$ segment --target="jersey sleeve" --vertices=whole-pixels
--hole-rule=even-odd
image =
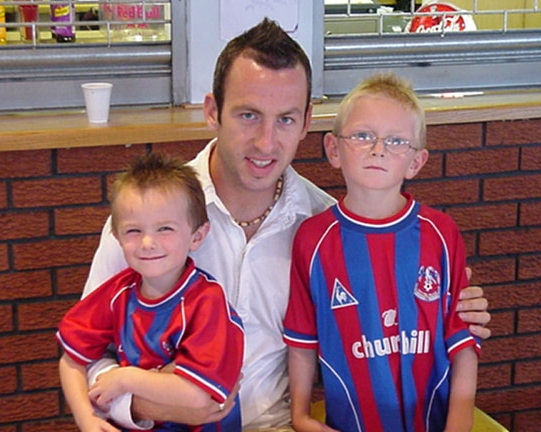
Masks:
[[[460,291],[469,285],[465,270],[466,262],[466,253],[464,243],[457,226],[451,220],[447,243],[450,265],[450,287],[445,302],[443,303],[445,320],[445,338],[448,354],[451,361],[455,354],[461,350],[468,347],[473,347],[478,355],[480,354],[480,339],[472,335],[468,328],[468,324],[463,321],[458,315],[457,308]]]
[[[101,358],[104,354],[109,343],[114,341],[112,312],[110,308],[111,294],[110,280],[109,280],[83,299],[78,302],[68,311],[60,322],[56,336],[58,341],[66,353],[79,364],[87,365]]]
[[[199,287],[191,295],[187,295],[182,305],[186,320],[186,328],[177,348],[175,373],[189,380],[202,388],[220,403],[224,401],[230,393],[239,378],[243,360],[244,350],[244,332],[240,318],[232,307],[228,304],[222,287],[217,282],[210,282],[203,288]]]
[[[283,339],[286,344],[293,347],[312,349],[318,349],[318,344],[315,309],[310,290],[310,274],[311,248],[307,248],[305,240],[306,224],[303,224],[295,236],[293,244],[290,274],[290,295],[285,317],[283,322],[284,328]]]

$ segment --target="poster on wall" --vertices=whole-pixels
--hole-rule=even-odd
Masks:
[[[266,17],[275,21],[287,32],[292,33],[298,28],[298,0],[245,0],[241,2],[237,0],[220,0],[220,38],[227,41],[255,25]]]

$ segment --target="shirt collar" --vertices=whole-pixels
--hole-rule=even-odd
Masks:
[[[305,217],[310,216],[312,213],[310,197],[305,183],[309,181],[300,176],[289,164],[284,173],[284,185],[282,194],[276,206],[288,215],[299,215]],[[217,142],[217,138],[213,138],[197,155],[189,164],[197,171],[200,182],[204,191],[207,205],[214,203],[220,208],[225,208],[216,192],[210,173],[209,163],[212,151]]]

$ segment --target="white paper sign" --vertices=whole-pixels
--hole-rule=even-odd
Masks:
[[[252,27],[258,23],[266,17],[276,22],[286,31],[291,33],[297,29],[298,23],[298,0],[220,0],[220,36],[222,40],[229,40]]]

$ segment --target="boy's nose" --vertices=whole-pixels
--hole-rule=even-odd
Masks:
[[[385,153],[386,150],[384,142],[382,138],[377,137],[372,145],[370,149],[370,153],[374,156],[378,156],[383,157]]]

